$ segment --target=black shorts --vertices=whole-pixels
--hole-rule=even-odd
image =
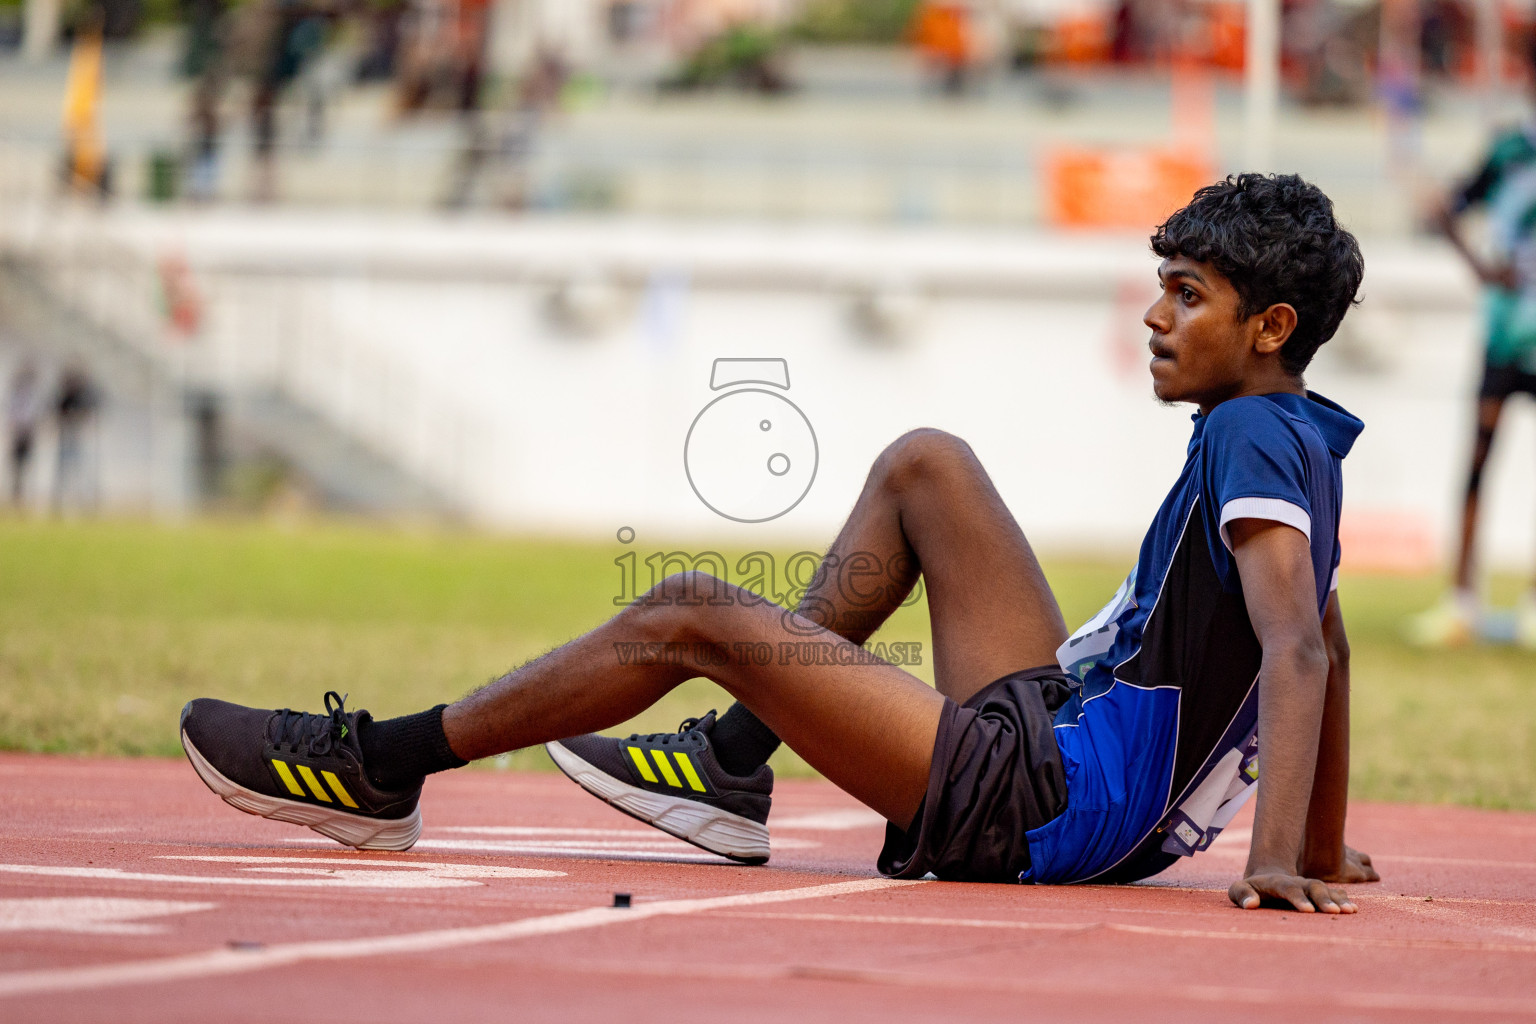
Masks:
[[[1019,874],[1031,866],[1025,833],[1047,823],[1066,809],[1067,793],[1064,770],[1053,730],[1053,715],[1070,697],[1067,679],[1055,665],[1014,672],[984,687],[962,705],[945,701],[935,742],[927,792],[909,831],[889,825],[877,865],[882,875],[913,879],[931,872],[940,879],[956,881],[1017,882]]]
[[[1502,366],[1485,363],[1484,373],[1478,394],[1479,399],[1505,399],[1516,393],[1524,393],[1536,398],[1536,373],[1532,373],[1516,365],[1506,365]]]

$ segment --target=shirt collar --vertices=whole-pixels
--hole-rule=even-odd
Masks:
[[[1347,456],[1358,436],[1364,428],[1363,422],[1333,401],[1309,389],[1304,396],[1285,393],[1275,393],[1258,396],[1273,402],[1292,414],[1305,419],[1316,427],[1331,452],[1340,458]],[[1198,411],[1193,414],[1194,428],[1190,443],[1191,451],[1203,433],[1206,417]]]

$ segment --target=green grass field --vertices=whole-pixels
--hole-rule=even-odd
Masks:
[[[206,523],[178,528],[119,522],[59,524],[0,519],[0,749],[93,754],[178,755],[176,716],[184,701],[204,694],[257,705],[318,709],[322,692],[333,688],[382,717],[448,700],[594,625],[613,612],[620,585],[617,543],[586,545],[328,524]],[[1436,597],[1439,579],[1347,576],[1340,592],[1354,652],[1354,795],[1361,799],[1450,802],[1489,807],[1536,809],[1536,653],[1492,648],[1439,652],[1414,651],[1397,638],[1401,621]],[[1049,560],[1046,567],[1071,625],[1084,620],[1114,591],[1129,561]],[[714,685],[696,679],[617,732],[670,730],[683,718],[730,702]],[[929,640],[922,604],[903,610],[876,639]],[[502,766],[545,767],[542,750],[495,759]],[[783,750],[774,764],[781,773],[809,770]],[[1510,599],[1516,582],[1500,579],[1495,595]]]

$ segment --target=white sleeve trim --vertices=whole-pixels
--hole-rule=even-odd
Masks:
[[[1252,497],[1243,497],[1228,501],[1220,511],[1219,534],[1224,545],[1230,553],[1233,549],[1227,526],[1232,520],[1247,518],[1262,519],[1281,523],[1292,527],[1303,533],[1310,543],[1310,517],[1307,511],[1294,503],[1283,499]]]
[[[1333,570],[1329,589],[1330,593],[1337,590],[1339,585],[1339,570],[1337,566]]]

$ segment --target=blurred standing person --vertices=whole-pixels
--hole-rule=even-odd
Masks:
[[[257,68],[252,98],[251,114],[255,141],[256,175],[253,196],[258,202],[269,202],[276,198],[277,108],[283,93],[320,49],[324,39],[324,13],[308,0],[256,0],[268,9],[269,19]]]
[[[66,82],[62,121],[65,146],[64,167],[64,184],[70,191],[106,198],[110,191],[110,171],[98,120],[102,83],[104,10],[94,3],[87,10],[73,42]]]
[[[204,201],[213,198],[217,182],[217,152],[220,129],[219,105],[228,76],[228,20],[229,0],[181,0],[181,9],[186,25],[186,48],[181,72],[193,81],[190,115],[191,145],[188,193],[193,200]]]
[[[72,494],[78,506],[88,508],[94,505],[96,496],[94,475],[87,467],[87,434],[94,421],[99,398],[95,385],[83,367],[76,365],[67,368],[61,379],[54,409],[57,429],[58,460],[53,492],[53,509],[56,514],[63,509],[66,494]]]
[[[362,0],[363,4],[368,42],[355,70],[354,79],[359,82],[387,81],[395,76],[403,35],[403,24],[408,11],[407,0]]]
[[[21,363],[11,380],[7,413],[11,478],[10,498],[12,505],[19,506],[23,503],[26,473],[35,443],[36,432],[41,413],[41,390],[38,371],[29,358]]]
[[[1475,564],[1482,476],[1507,399],[1521,392],[1536,399],[1536,116],[1520,125],[1497,134],[1477,175],[1453,192],[1435,213],[1435,225],[1466,260],[1484,287],[1486,346],[1462,515],[1453,591],[1435,607],[1415,617],[1410,624],[1410,636],[1427,647],[1459,645],[1477,638],[1481,619]],[[1460,230],[1459,218],[1474,206],[1485,206],[1489,217],[1492,258],[1486,258],[1471,247]],[[1536,650],[1536,585],[1535,581],[1516,607],[1515,641]],[[1536,69],[1536,48],[1527,55]]]
[[[528,205],[531,185],[528,179],[528,165],[539,132],[547,115],[558,107],[561,94],[569,77],[569,67],[557,51],[540,47],[531,67],[519,83],[514,107],[498,138],[490,130],[476,98],[472,106],[461,106],[461,117],[465,118],[465,145],[458,158],[444,206],[451,209],[463,208],[471,202],[476,182],[490,157],[503,157],[510,165],[513,181],[504,200],[505,205],[518,210]],[[466,82],[466,91],[460,95],[463,102],[468,103],[471,95]],[[478,83],[473,94],[478,96]]]

